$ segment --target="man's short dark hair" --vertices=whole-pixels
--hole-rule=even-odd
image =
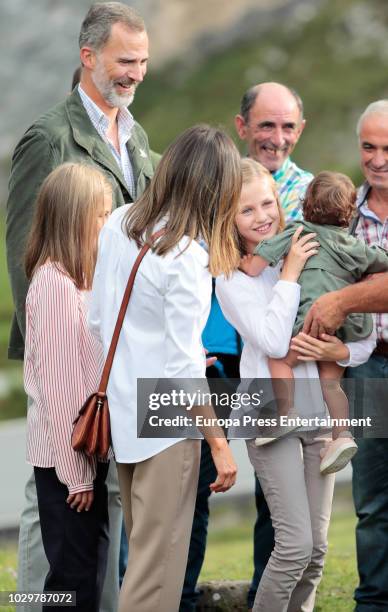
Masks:
[[[240,109],[240,113],[246,123],[250,122],[249,121],[249,115],[250,111],[256,100],[260,92],[261,84],[250,87],[245,93],[241,101]],[[296,90],[287,86],[283,85],[289,92],[293,96],[295,100],[300,113],[300,118],[302,122],[304,114],[303,102]]]
[[[145,31],[145,25],[143,20],[134,9],[120,2],[100,2],[92,5],[87,14],[81,26],[79,38],[79,48],[86,46],[90,47],[97,52],[105,45],[109,38],[112,26],[116,23],[122,23],[132,30],[139,32]]]

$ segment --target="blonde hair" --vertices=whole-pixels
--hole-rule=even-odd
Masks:
[[[354,216],[356,209],[356,201],[357,193],[354,185],[350,178],[339,172],[322,171],[311,182],[308,187],[303,202],[303,211],[304,219],[309,222],[321,225],[331,225],[341,227],[348,227],[351,220]]]
[[[241,158],[242,184],[249,184],[256,178],[268,180],[276,200],[279,216],[279,225],[276,233],[279,233],[285,229],[285,220],[284,215],[276,185],[276,184],[270,172],[260,163],[250,158]],[[240,253],[245,254],[245,249],[239,236]]]
[[[209,252],[209,269],[213,277],[223,273],[228,275],[237,267],[240,258],[236,231],[234,222],[241,190],[241,170],[239,153],[231,138],[221,130],[205,125],[198,125],[186,130],[167,149],[157,167],[154,177],[141,197],[127,212],[123,224],[128,237],[136,241],[139,247],[150,240],[155,225],[161,221],[165,224],[166,232],[156,245],[154,250],[158,255],[162,256],[175,247],[184,236],[188,236],[190,240],[201,239],[207,244]]]
[[[38,193],[31,230],[27,242],[25,261],[25,269],[27,277],[30,281],[36,269],[48,260],[60,264],[74,281],[78,289],[90,289],[96,261],[96,233],[98,212],[104,205],[104,196],[113,193],[109,182],[103,173],[90,165],[82,163],[65,163],[59,166],[46,177]]]

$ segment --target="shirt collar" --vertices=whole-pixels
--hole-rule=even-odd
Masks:
[[[109,125],[109,119],[100,108],[86,93],[79,83],[78,89],[81,99],[86,111],[94,126],[98,129],[98,125],[102,130],[105,135]],[[126,107],[119,108],[117,117],[119,126],[125,141],[129,140],[135,123],[132,115]]]
[[[381,220],[368,206],[368,196],[370,192],[371,187],[366,180],[359,189],[358,188],[356,203],[359,214],[369,219],[371,219],[378,224],[384,224]]]
[[[368,182],[366,180],[360,187],[357,192],[357,195],[356,204],[359,209],[363,204],[366,204],[367,198],[370,190],[370,186]]]
[[[276,182],[286,173],[290,166],[292,162],[291,163],[290,157],[287,157],[283,164],[279,169],[272,173],[273,178]]]
[[[127,107],[120,107],[118,114],[118,120],[120,128],[122,131],[125,141],[129,140],[135,123],[134,119]]]

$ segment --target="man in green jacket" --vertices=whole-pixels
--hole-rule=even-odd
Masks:
[[[23,267],[25,244],[30,227],[37,193],[45,177],[61,163],[83,161],[94,164],[107,175],[112,185],[114,206],[134,201],[144,190],[153,174],[156,155],[151,157],[146,133],[127,109],[133,98],[136,88],[146,75],[148,56],[148,39],[143,20],[129,7],[118,2],[93,4],[83,22],[79,39],[82,71],[80,83],[66,99],[39,118],[26,132],[18,144],[13,155],[7,207],[7,250],[8,266],[15,307],[9,347],[9,358],[23,359],[24,350],[25,324],[25,302],[28,286]],[[35,483],[33,474],[26,486],[26,506],[20,519],[18,590],[33,592],[42,590],[47,564],[41,542]],[[102,610],[116,611],[118,592],[118,553],[121,528],[121,513],[116,474],[110,489],[111,546],[107,577],[102,602]]]
[[[144,190],[153,173],[153,161],[150,155],[147,136],[142,127],[134,120],[126,107],[130,102],[136,87],[143,79],[147,70],[148,50],[148,39],[142,20],[127,7],[119,3],[109,3],[103,12],[103,5],[98,5],[88,12],[98,25],[98,20],[102,21],[102,12],[109,13],[109,6],[116,5],[111,12],[119,13],[117,17],[112,15],[111,33],[107,41],[100,46],[87,38],[88,29],[82,31],[80,36],[82,71],[80,89],[76,88],[66,99],[39,118],[26,132],[18,144],[13,155],[7,209],[7,247],[8,265],[16,312],[12,326],[9,350],[9,358],[23,359],[25,326],[24,309],[27,286],[22,263],[26,237],[29,229],[36,196],[42,182],[55,167],[67,161],[87,161],[95,164],[107,174],[113,187],[114,207],[134,201]],[[119,15],[121,11],[130,14],[127,21]],[[109,83],[113,94],[111,103],[109,99]],[[92,33],[87,17],[84,22]]]

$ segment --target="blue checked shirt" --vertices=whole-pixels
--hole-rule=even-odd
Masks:
[[[132,166],[126,145],[130,138],[134,124],[134,120],[131,114],[126,107],[120,108],[117,116],[120,153],[119,153],[107,136],[107,131],[109,127],[109,119],[103,112],[83,90],[79,84],[78,89],[82,103],[94,127],[102,139],[107,145],[120,169],[123,175],[125,182],[132,197],[135,201],[136,195],[135,184]]]
[[[281,204],[284,212],[286,222],[298,220],[303,218],[301,201],[305,194],[308,185],[314,177],[311,173],[301,169],[288,157],[281,168],[272,174],[277,186]]]

